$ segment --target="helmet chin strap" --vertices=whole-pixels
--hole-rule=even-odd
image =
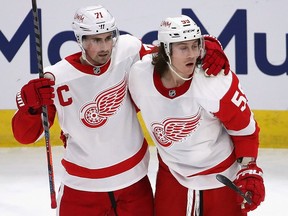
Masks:
[[[90,62],[87,58],[86,53],[83,47],[82,49],[82,54],[81,58],[85,61],[91,66],[95,68],[100,68],[105,65],[109,62],[110,58],[103,64],[101,65],[95,65]]]
[[[194,77],[192,76],[188,78],[183,77],[175,71],[171,62],[171,60],[170,55],[167,55],[169,59],[169,62],[167,62],[169,69],[179,78],[185,81],[186,81],[190,80]]]
[[[110,57],[104,64],[100,65],[95,65],[90,62],[87,58],[86,52],[83,46],[82,39],[83,41],[82,37],[78,37],[77,40],[79,45],[82,52],[81,58],[85,61],[91,66],[95,68],[100,68],[107,64],[111,58],[111,55]],[[115,37],[113,39],[113,47],[115,46],[118,40],[119,32],[117,28],[116,27],[115,33]]]

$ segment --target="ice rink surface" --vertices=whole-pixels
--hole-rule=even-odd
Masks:
[[[47,165],[45,147],[39,147],[35,148],[27,147],[21,147],[19,148],[0,148],[0,216],[52,216],[56,215],[56,210],[50,208],[50,198]],[[257,209],[249,214],[249,216],[283,216],[288,215],[287,211],[288,181],[288,149],[260,149],[259,153],[258,164],[264,171],[264,179],[266,187],[266,199]],[[60,162],[63,154],[63,148],[58,146],[52,148],[55,183],[56,192],[59,186],[61,177],[62,169]],[[151,182],[154,188],[157,166],[157,161],[155,147],[150,147],[151,159],[149,169],[149,175]]]

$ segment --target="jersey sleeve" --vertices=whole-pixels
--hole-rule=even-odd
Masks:
[[[43,128],[42,121],[41,112],[34,115],[31,115],[31,114],[27,112],[23,112],[19,109],[15,114],[12,119],[12,128],[13,134],[16,140],[20,143],[25,144],[29,144],[34,142],[40,137],[43,132]],[[48,110],[49,126],[50,127],[53,125],[56,112],[56,109],[54,105],[50,106],[48,106]]]
[[[142,44],[141,47],[140,52],[139,50],[140,59],[144,58],[142,57],[148,54],[154,53],[158,52],[158,48],[156,46],[148,44]]]
[[[224,96],[220,101],[219,111],[215,113],[215,116],[218,117],[225,127],[230,136],[233,141],[235,148],[236,158],[244,157],[253,157],[257,158],[258,149],[259,145],[259,133],[260,129],[255,121],[253,113],[249,107],[247,97],[243,92],[240,85],[238,77],[233,73],[232,82],[230,88]]]

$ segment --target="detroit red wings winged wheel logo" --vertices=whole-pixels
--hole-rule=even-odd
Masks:
[[[101,126],[107,122],[108,118],[116,113],[118,109],[121,105],[125,97],[127,89],[126,80],[127,79],[125,79],[115,86],[111,88],[106,90],[98,95],[94,101],[90,102],[82,107],[80,111],[80,118],[83,124],[88,127],[93,128],[101,127]]]
[[[183,141],[183,140],[191,134],[191,132],[197,128],[200,122],[199,123],[201,116],[201,109],[199,109],[196,114],[190,117],[184,118],[169,118],[165,120],[161,123],[154,123],[151,125],[153,134],[155,138],[159,144],[165,147],[169,147],[171,145],[175,142]]]

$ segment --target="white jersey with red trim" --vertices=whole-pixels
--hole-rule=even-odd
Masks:
[[[143,47],[141,41],[136,38],[129,35],[122,35],[113,49],[111,60],[103,66],[95,68],[89,65],[82,65],[79,60],[82,53],[77,53],[66,58],[54,65],[45,68],[45,76],[49,76],[50,72],[55,79],[55,104],[57,111],[60,126],[62,130],[67,138],[67,144],[64,157],[62,163],[66,171],[63,177],[63,183],[68,186],[75,189],[87,191],[112,191],[126,187],[138,181],[147,174],[147,170],[149,158],[148,146],[143,137],[137,118],[135,109],[131,102],[130,96],[127,91],[127,73],[134,62],[140,59],[140,54]]]
[[[248,136],[256,133],[257,126],[252,113],[247,104],[247,100],[240,87],[239,81],[236,75],[232,71],[226,76],[220,74],[215,77],[206,77],[202,69],[196,68],[192,80],[185,82],[182,86],[168,89],[164,87],[151,62],[151,55],[149,55],[134,64],[129,74],[129,90],[133,100],[140,111],[148,131],[150,135],[157,147],[162,160],[169,168],[171,172],[180,183],[186,187],[193,189],[201,190],[222,187],[223,185],[216,180],[216,174],[220,173],[233,180],[240,167],[236,161],[237,153],[235,153],[235,148],[238,144],[232,142],[230,136]],[[250,152],[249,148],[242,151],[241,148],[247,148],[239,143],[239,152]],[[250,146],[259,146],[256,142]],[[225,117],[231,115],[231,118],[225,119]]]

